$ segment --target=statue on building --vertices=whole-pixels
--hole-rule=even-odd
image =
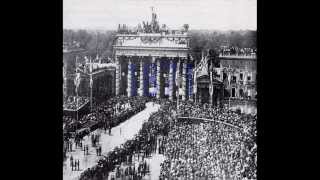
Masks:
[[[189,26],[189,24],[184,24],[183,27],[185,32],[188,32]]]
[[[137,32],[143,32],[143,30],[140,23],[139,23],[137,28]]]

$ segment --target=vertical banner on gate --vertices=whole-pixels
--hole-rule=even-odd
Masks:
[[[192,63],[188,63],[187,66],[187,88],[188,86],[187,95],[189,96],[189,100],[192,96],[193,90],[193,76],[192,78],[193,74],[192,75],[193,71],[193,65]]]
[[[143,96],[148,95],[149,89],[149,66],[151,66],[147,63],[144,63],[143,70],[143,87],[144,85],[143,92]]]
[[[175,85],[174,85],[176,77],[177,65],[177,63],[172,62],[172,66],[173,70],[172,77],[171,81],[173,81],[172,84],[172,89],[173,97],[174,97],[176,93],[175,92]]]
[[[131,66],[131,94],[132,96],[136,96],[137,94],[137,83],[136,68],[136,64],[132,63]]]
[[[149,84],[149,95],[154,97],[156,94],[156,72],[157,74],[156,69],[156,63],[154,62],[153,61],[150,65],[150,69]]]

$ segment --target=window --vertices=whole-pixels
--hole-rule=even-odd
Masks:
[[[251,81],[251,76],[248,76],[247,79],[249,81]]]
[[[244,93],[243,89],[240,89],[239,92],[240,97],[244,97]]]
[[[236,82],[234,81],[236,81],[236,76],[232,76],[232,81]]]
[[[232,88],[232,94],[231,92],[233,98],[234,96],[235,98],[235,88]]]
[[[227,74],[225,73],[223,73],[223,80],[226,80],[227,78]]]
[[[243,80],[243,75],[244,74],[240,73],[240,80]]]

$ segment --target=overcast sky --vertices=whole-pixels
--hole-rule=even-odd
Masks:
[[[226,30],[236,30],[243,29],[256,30],[257,26],[257,0],[63,0],[63,27],[69,29],[79,29],[83,28],[88,29],[117,29],[118,24],[126,24],[130,26],[135,26],[143,21],[151,21],[151,6],[155,6],[155,11],[158,15],[159,24],[166,24],[169,28],[173,29],[182,27],[183,24],[189,24],[190,29],[203,29]]]

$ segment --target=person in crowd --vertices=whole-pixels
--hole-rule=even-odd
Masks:
[[[173,113],[177,103],[161,99],[154,101],[162,106],[159,111],[152,114],[149,119],[142,126],[142,128],[136,136],[131,140],[126,141],[125,143],[107,154],[106,158],[99,160],[98,165],[83,172],[79,180],[92,179],[104,176],[108,176],[110,172],[115,171],[116,178],[124,178],[129,176],[130,172],[130,167],[128,170],[128,156],[138,156],[138,160],[133,162],[138,163],[137,167],[133,166],[132,177],[137,178],[141,178],[146,175],[149,170],[149,166],[146,162],[146,158],[155,153],[157,150],[165,156],[165,160],[161,165],[160,175],[159,179],[256,179],[256,116],[238,114],[226,108],[210,107],[205,107],[189,102],[181,102],[178,114],[191,118],[187,120],[178,119]],[[191,121],[192,117],[211,119],[214,121]]]

